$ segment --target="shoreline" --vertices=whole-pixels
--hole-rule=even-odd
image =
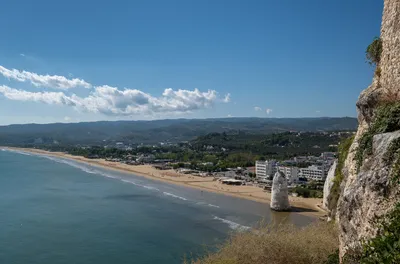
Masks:
[[[228,196],[251,200],[257,202],[269,204],[271,197],[271,193],[266,192],[260,188],[255,186],[234,186],[224,185],[212,179],[214,178],[196,176],[188,174],[181,174],[173,170],[158,170],[149,165],[130,165],[114,162],[107,161],[103,159],[90,159],[80,156],[75,156],[60,152],[53,152],[37,149],[9,147],[1,147],[1,148],[29,153],[38,154],[62,158],[71,160],[102,168],[108,169],[154,180],[182,186],[220,194]],[[307,216],[318,217],[326,215],[326,212],[319,206],[323,200],[319,198],[306,198],[289,196],[289,200],[293,210],[292,213],[299,213]]]

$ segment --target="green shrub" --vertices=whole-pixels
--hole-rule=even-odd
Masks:
[[[380,231],[378,235],[370,240],[364,242],[363,246],[363,250],[361,258],[360,263],[366,264],[381,263],[400,263],[400,203],[398,203],[394,209],[387,215],[385,217],[381,218],[378,224]]]
[[[366,57],[369,64],[379,65],[381,59],[382,49],[382,41],[380,38],[376,37],[371,44],[367,47],[366,52]]]
[[[298,186],[293,189],[293,192],[297,193],[300,196],[306,198],[322,198],[323,196],[323,195],[322,191],[317,190],[304,187]]]
[[[335,252],[329,255],[327,259],[324,263],[325,264],[338,264],[340,263],[339,250],[336,250]]]
[[[392,179],[394,183],[400,183],[400,138],[396,138],[398,139],[393,140],[389,146],[385,155],[384,159],[387,164],[392,166],[392,172],[391,170]]]
[[[400,102],[393,102],[395,103],[386,104],[379,106],[375,112],[373,120],[368,130],[363,134],[358,142],[359,145],[356,153],[355,158],[357,165],[357,169],[359,170],[363,163],[365,157],[372,154],[372,150],[373,136],[377,134],[391,132],[398,130],[400,130]]]

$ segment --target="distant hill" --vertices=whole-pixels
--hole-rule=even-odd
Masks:
[[[191,140],[197,137],[211,133],[234,132],[240,131],[252,134],[266,134],[278,132],[295,131],[310,131],[310,132],[321,131],[355,130],[357,126],[357,118],[344,117],[342,118],[228,118],[206,119],[177,119],[146,121],[109,121],[74,123],[67,124],[63,123],[45,124],[32,124],[0,126],[0,145],[43,144],[47,144],[57,142],[61,144],[81,144],[94,145],[122,141],[126,143],[141,143],[176,142]]]

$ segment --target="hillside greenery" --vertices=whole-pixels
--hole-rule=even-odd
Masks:
[[[243,167],[254,166],[256,160],[274,159],[283,160],[302,155],[315,155],[319,156],[322,152],[329,151],[336,151],[336,146],[341,139],[347,135],[347,133],[324,133],[316,132],[296,133],[290,132],[262,135],[240,132],[231,134],[225,133],[214,133],[199,137],[193,141],[171,145],[152,145],[135,147],[130,150],[124,150],[113,147],[94,146],[86,147],[66,145],[54,145],[54,144],[35,146],[46,150],[66,152],[73,155],[88,157],[109,158],[118,158],[122,159],[129,155],[154,154],[156,159],[164,159],[182,163],[186,167],[208,171],[216,171],[234,167]],[[298,166],[305,167],[310,164],[305,163]],[[23,145],[26,147],[34,147],[31,145]],[[190,165],[185,165],[185,163],[190,163]],[[204,163],[209,163],[206,165],[201,165]]]
[[[237,133],[239,130],[249,134],[266,134],[283,132],[288,131],[310,131],[314,132],[321,131],[355,130],[357,126],[357,119],[353,118],[345,117],[343,118],[230,118],[208,119],[179,119],[144,121],[112,121],[90,122],[63,124],[64,123],[48,124],[30,124],[20,125],[0,126],[0,145],[19,146],[30,144],[36,145],[49,144],[73,145],[74,144],[96,145],[111,144],[117,142],[123,142],[126,144],[154,144],[160,142],[168,142],[175,143],[193,140],[199,136],[211,133]]]
[[[317,155],[322,152],[331,151],[336,151],[336,147],[333,147],[345,136],[337,134],[306,132],[302,133],[290,132],[276,133],[268,135],[250,134],[241,132],[232,134],[222,133],[214,133],[199,137],[195,140],[191,142],[194,150],[203,150],[208,146],[212,146],[219,149],[224,148],[234,152],[237,151],[244,151],[253,153],[262,156],[260,157],[267,156],[273,158],[281,159],[293,157],[293,154],[300,155]]]

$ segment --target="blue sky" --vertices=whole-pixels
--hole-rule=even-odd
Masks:
[[[105,120],[127,120],[173,118],[203,118],[237,116],[282,117],[356,116],[355,103],[360,92],[370,84],[374,70],[365,61],[365,48],[379,32],[383,5],[381,0],[309,0],[305,1],[289,0],[272,1],[266,0],[219,0],[75,1],[25,1],[4,2],[0,11],[0,22],[2,26],[2,40],[0,44],[0,124],[66,122]]]

